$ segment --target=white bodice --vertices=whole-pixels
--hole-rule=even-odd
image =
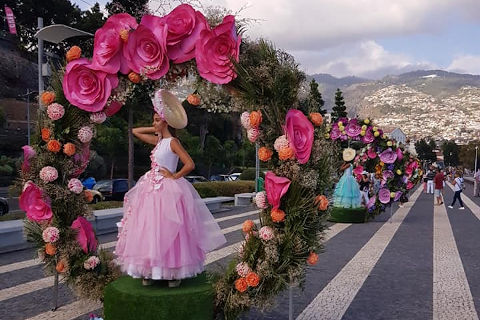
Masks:
[[[152,151],[152,158],[151,156],[152,164],[152,168],[157,167],[163,167],[167,168],[170,172],[175,173],[177,168],[179,158],[177,154],[172,151],[170,145],[172,138],[173,137],[167,138],[160,139],[156,146]]]

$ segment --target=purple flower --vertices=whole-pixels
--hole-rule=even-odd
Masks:
[[[394,173],[390,170],[385,170],[383,173],[383,179],[387,180],[393,177],[394,177]]]
[[[394,164],[390,164],[387,166],[388,170],[393,170],[394,168]]]
[[[401,149],[402,148],[397,148],[396,150],[397,158],[400,162],[403,158],[403,153]]]
[[[390,202],[390,190],[386,188],[381,188],[378,193],[379,199],[381,203],[386,204]]]
[[[375,138],[371,127],[369,127],[366,131],[365,135],[362,138],[362,142],[366,144],[373,142]]]
[[[353,137],[357,137],[360,133],[362,129],[360,125],[358,123],[356,119],[353,119],[346,125],[345,130],[348,136]]]
[[[380,155],[380,160],[383,162],[387,164],[392,164],[396,161],[397,157],[397,154],[390,148],[386,149],[388,150],[383,151]]]
[[[395,202],[399,200],[403,193],[402,191],[397,191],[395,195],[394,200]]]
[[[368,209],[372,209],[370,208],[374,207],[376,201],[376,197],[374,196],[373,196],[368,200],[367,207]]]
[[[330,134],[330,138],[333,140],[337,140],[340,136],[341,135],[340,130],[339,130],[337,125],[334,125],[331,130]]]

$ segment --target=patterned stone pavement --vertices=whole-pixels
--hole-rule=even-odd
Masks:
[[[453,197],[453,193],[448,186],[445,190],[445,205],[433,206],[433,195],[424,194],[419,190],[410,196],[410,202],[403,208],[394,208],[392,221],[388,212],[365,224],[333,224],[327,234],[325,248],[317,265],[309,268],[304,291],[293,286],[293,317],[299,319],[476,319],[480,313],[480,231],[480,198],[474,198],[467,188],[463,197],[467,208],[463,211],[447,208]],[[90,312],[101,312],[101,303],[77,301],[69,289],[61,284],[59,299],[62,308],[51,313],[52,279],[44,276],[41,265],[32,259],[34,250],[23,250],[10,253],[0,254],[0,319],[63,319],[87,320]],[[242,238],[241,224],[246,218],[257,219],[254,207],[230,209],[214,215],[229,241],[225,246],[209,254],[207,258],[207,269],[212,270],[226,265]],[[289,319],[289,296],[286,292],[277,297],[275,308],[265,313],[253,309],[241,319]],[[101,235],[99,241],[105,246],[113,248],[117,234]]]

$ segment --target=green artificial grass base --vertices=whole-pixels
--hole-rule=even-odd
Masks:
[[[156,281],[152,286],[142,286],[142,279],[134,279],[128,276],[122,277],[111,283],[105,288],[104,301],[104,312],[105,320],[133,320],[137,319],[148,320],[177,319],[179,320],[188,319],[213,319],[214,307],[214,291],[212,285],[207,279],[206,274],[204,273],[194,278],[183,279],[179,287],[173,288],[168,288],[168,281]]]
[[[330,214],[328,221],[336,222],[341,223],[363,223],[367,221],[367,212],[366,208],[349,208],[333,207]]]

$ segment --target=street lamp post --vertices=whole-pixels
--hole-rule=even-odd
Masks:
[[[476,180],[477,172],[477,160],[478,146],[476,146],[475,149],[475,157],[474,174],[474,195],[472,196],[477,196],[477,179]]]

